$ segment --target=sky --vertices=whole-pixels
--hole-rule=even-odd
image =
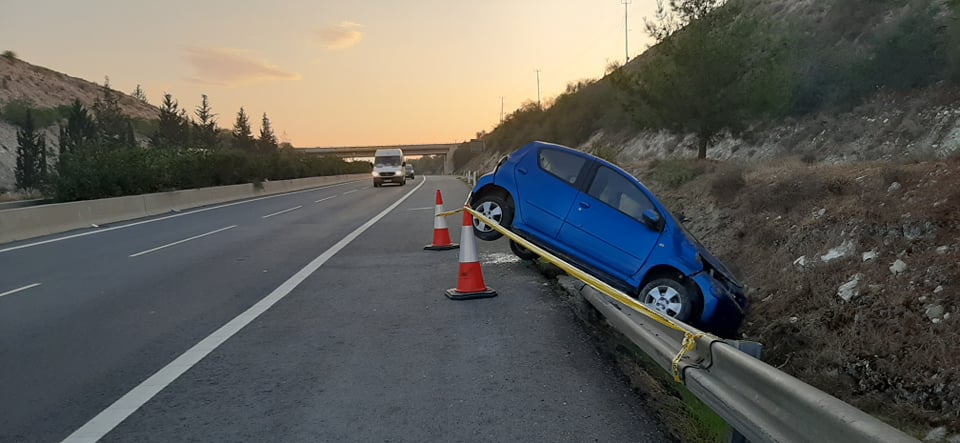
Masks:
[[[500,120],[501,96],[505,115],[528,101],[537,101],[537,73],[540,69],[540,95],[544,102],[562,92],[569,82],[600,78],[609,62],[623,62],[625,55],[623,0],[360,0],[356,1],[310,0],[167,0],[161,1],[123,0],[0,0],[0,50],[13,50],[22,60],[102,84],[106,75],[114,88],[129,93],[140,83],[150,102],[158,105],[164,93],[171,93],[181,106],[191,110],[199,104],[201,95],[206,93],[222,127],[231,127],[241,105],[257,127],[264,112],[281,138],[298,147],[358,146],[462,142],[473,138],[478,131],[491,131]],[[656,0],[633,0],[629,7],[629,51],[632,58],[650,44],[642,21],[653,14]]]

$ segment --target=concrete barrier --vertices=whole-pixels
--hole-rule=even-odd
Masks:
[[[369,174],[354,174],[263,182],[262,185],[246,184],[185,190],[75,202],[53,204],[5,210],[0,210],[0,243],[8,242],[111,223],[226,202],[296,191],[332,184],[368,178]]]

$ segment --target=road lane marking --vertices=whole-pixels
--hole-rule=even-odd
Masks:
[[[408,211],[416,211],[429,210],[433,210],[436,208],[434,207],[423,207],[419,208],[409,208]]]
[[[261,218],[264,219],[272,217],[278,215],[286,213],[300,209],[304,206],[300,205],[295,207],[284,210],[274,213],[262,216]]]
[[[11,290],[6,292],[0,293],[0,297],[3,297],[9,295],[26,290],[36,287],[41,285],[41,283],[35,283],[23,287]]]
[[[63,440],[66,443],[93,442],[102,438],[141,407],[148,401],[234,335],[290,293],[331,258],[410,197],[424,185],[425,181],[349,234],[313,260],[264,298],[205,338],[127,393]]]
[[[314,203],[318,203],[335,198],[338,196],[336,195],[328,197],[318,200],[314,201]]]
[[[343,195],[348,195],[359,191],[359,189],[355,189],[353,190],[347,191],[342,194]]]
[[[172,215],[106,228],[40,241],[25,244],[6,248],[0,249],[0,253],[3,253],[65,240],[127,228],[183,216],[190,215],[223,208],[274,198],[327,189],[354,183],[361,180],[347,182],[321,187],[261,197],[205,208],[179,213]]]
[[[161,250],[166,248],[211,235],[231,229],[236,228],[238,225],[233,225],[191,237],[171,243],[157,247],[137,253],[129,255],[131,258],[140,256]]]

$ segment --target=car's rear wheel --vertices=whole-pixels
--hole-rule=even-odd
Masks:
[[[517,256],[523,260],[534,260],[540,257],[536,254],[520,244],[510,239],[510,247],[512,252]]]
[[[509,228],[511,225],[513,217],[513,209],[501,196],[494,194],[485,194],[473,201],[472,206],[478,212],[502,226]],[[501,238],[501,234],[485,223],[474,217],[473,223],[475,236],[480,239],[486,241],[491,241]]]
[[[652,309],[686,323],[691,323],[693,315],[696,311],[695,306],[698,301],[695,294],[691,293],[690,289],[682,283],[669,278],[660,278],[650,282],[640,290],[640,301]]]

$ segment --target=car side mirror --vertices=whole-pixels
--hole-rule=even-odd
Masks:
[[[654,230],[659,231],[662,229],[663,221],[662,217],[655,211],[651,209],[648,209],[642,212],[642,220],[645,225]]]

